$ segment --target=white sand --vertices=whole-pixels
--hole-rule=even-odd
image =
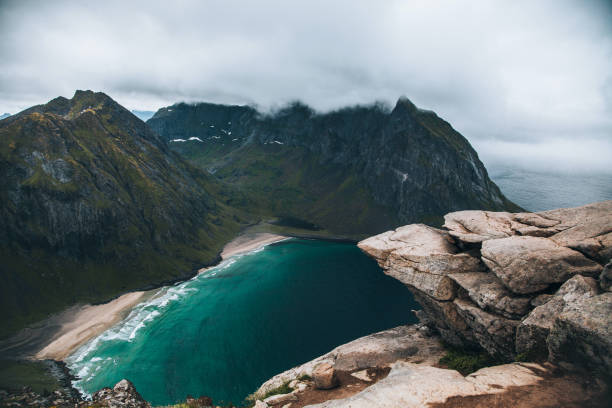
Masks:
[[[287,239],[289,237],[268,233],[255,233],[253,234],[247,234],[239,236],[227,244],[224,248],[221,254],[222,259],[226,259],[232,256],[243,253],[248,252],[269,244]]]

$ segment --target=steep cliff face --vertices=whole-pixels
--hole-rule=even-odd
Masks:
[[[231,214],[218,199],[221,194],[215,182],[170,151],[165,143],[141,121],[104,94],[78,90],[72,99],[57,98],[45,105],[36,106],[0,122],[0,170],[4,178],[0,190],[0,250],[2,254],[0,304],[4,321],[2,329],[7,331],[49,312],[81,300],[103,300],[127,290],[186,276],[197,266],[215,259],[218,250],[237,228],[236,222],[227,220]]]
[[[376,232],[404,223],[417,221],[435,223],[447,212],[462,209],[508,210],[518,208],[504,197],[488,176],[486,170],[468,141],[433,112],[420,110],[406,98],[401,98],[392,111],[378,105],[348,108],[325,114],[318,114],[306,106],[296,103],[273,114],[261,114],[249,107],[204,104],[192,105],[180,104],[159,110],[147,123],[177,151],[197,165],[248,194],[255,204],[275,215],[299,217],[337,232],[361,234]]]
[[[447,214],[443,230],[421,225],[409,225],[366,239],[358,244],[361,249],[375,258],[386,273],[407,285],[424,308],[419,317],[437,331],[446,342],[460,346],[480,348],[510,361],[518,355],[523,359],[548,360],[557,364],[583,368],[598,373],[608,380],[612,369],[612,295],[607,279],[612,259],[612,200],[580,207],[535,213],[520,213],[465,211]]]

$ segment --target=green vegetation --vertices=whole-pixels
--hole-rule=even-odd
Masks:
[[[440,359],[439,364],[458,371],[463,375],[467,375],[480,369],[486,367],[503,363],[503,361],[490,355],[486,351],[478,350],[472,350],[455,347],[445,344],[447,351],[445,355]]]
[[[198,269],[216,261],[221,248],[246,225],[254,221],[251,216],[228,205],[234,194],[214,179],[204,174],[167,149],[166,145],[140,121],[105,95],[78,91],[72,100],[60,98],[3,121],[0,126],[0,168],[4,181],[0,189],[0,255],[3,261],[0,265],[0,307],[3,323],[0,327],[0,337],[4,337],[27,325],[78,302],[105,302],[126,291],[145,288],[189,277]]]
[[[298,379],[300,381],[311,381],[313,380],[312,377],[306,374],[299,376]]]
[[[261,397],[262,401],[269,397],[274,395],[287,394],[292,392],[293,390],[289,385],[290,381],[287,381],[280,386],[265,393],[263,397]]]
[[[5,360],[0,360],[0,389],[11,390],[20,390],[26,386],[31,387],[34,392],[41,394],[59,389],[61,385],[58,381],[50,372],[45,362]]]

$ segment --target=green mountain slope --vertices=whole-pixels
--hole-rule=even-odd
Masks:
[[[305,220],[333,233],[353,237],[361,237],[386,230],[397,225],[416,222],[439,223],[444,213],[464,209],[515,210],[519,208],[505,198],[498,188],[489,178],[486,170],[467,140],[433,112],[420,110],[406,98],[401,98],[393,110],[376,105],[347,108],[320,115],[305,105],[295,103],[273,114],[262,114],[250,107],[217,105],[205,103],[193,105],[177,104],[160,110],[146,123],[170,143],[170,147],[193,163],[244,194],[245,202],[237,204],[266,215]]]
[[[0,171],[2,175],[0,214],[0,307],[3,321],[0,336],[68,305],[83,301],[103,301],[131,289],[142,288],[189,276],[195,269],[215,260],[220,249],[241,227],[232,209],[226,206],[227,194],[215,180],[188,164],[168,148],[166,144],[141,121],[103,93],[77,91],[72,99],[58,98],[0,121]]]

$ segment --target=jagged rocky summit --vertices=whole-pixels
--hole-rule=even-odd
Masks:
[[[3,324],[0,328],[0,337],[73,303],[105,301],[126,291],[187,277],[203,264],[214,261],[220,248],[240,229],[232,218],[232,211],[224,205],[225,198],[212,178],[190,165],[169,149],[166,143],[144,123],[104,93],[78,90],[71,99],[59,97],[46,104],[33,107],[0,121],[0,170],[3,180],[0,186],[0,277],[0,307]]]
[[[367,239],[358,244],[363,251],[375,258],[386,273],[407,285],[424,309],[419,314],[420,320],[436,330],[447,343],[465,347],[481,347],[491,354],[509,360],[517,357],[549,361],[562,365],[569,365],[596,371],[608,376],[612,373],[612,295],[609,282],[612,252],[612,200],[585,206],[534,213],[518,213],[475,211],[463,211],[446,214],[443,230],[420,224],[404,226]]]
[[[262,113],[249,106],[231,106],[203,103],[191,105],[182,103],[161,109],[146,123],[167,141],[171,147],[193,163],[216,177],[248,194],[250,205],[278,216],[283,215],[301,218],[337,233],[367,236],[410,222],[439,223],[446,212],[471,208],[501,211],[516,211],[518,207],[506,199],[489,177],[476,152],[465,138],[435,113],[417,108],[408,98],[399,98],[394,108],[377,105],[349,107],[326,113],[319,113],[298,102],[272,113]]]

